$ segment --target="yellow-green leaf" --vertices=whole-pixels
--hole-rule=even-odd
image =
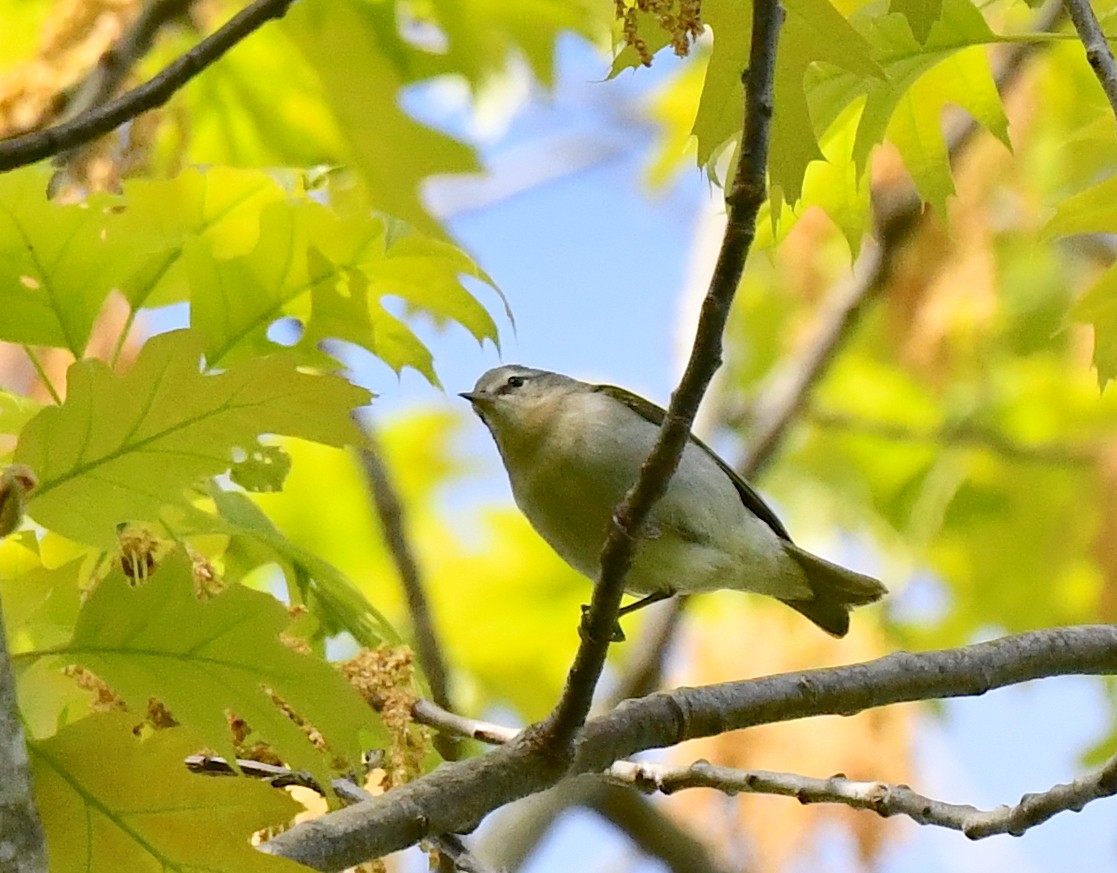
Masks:
[[[339,446],[359,440],[359,432],[349,417],[353,408],[368,402],[369,393],[336,376],[300,373],[290,355],[281,354],[241,362],[218,374],[200,370],[201,342],[192,331],[177,331],[150,339],[130,371],[119,377],[97,360],[78,361],[69,369],[67,398],[62,406],[43,409],[22,431],[14,459],[33,468],[41,482],[28,504],[28,513],[38,522],[70,538],[94,544],[112,543],[118,522],[157,519],[164,505],[188,506],[185,490],[205,478],[228,470],[236,448],[251,448],[262,433],[288,434]]]
[[[29,742],[37,804],[43,821],[53,873],[107,873],[161,871],[224,873],[295,873],[306,868],[285,859],[259,852],[249,843],[253,832],[288,821],[302,808],[282,791],[248,779],[216,778],[190,773],[183,765],[184,757],[198,750],[199,738],[184,727],[162,730],[141,739],[132,732],[137,719],[121,713],[107,713],[82,719],[47,740]]]

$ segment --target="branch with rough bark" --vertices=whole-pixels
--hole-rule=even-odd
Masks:
[[[1064,0],[1065,7],[1083,44],[1088,62],[1093,70],[1101,85],[1111,107],[1117,117],[1117,64],[1107,39],[1093,10],[1090,0]]]
[[[163,105],[173,94],[240,42],[270,20],[283,16],[294,0],[256,0],[219,29],[171,64],[154,78],[117,99],[91,109],[66,122],[41,130],[0,141],[0,172],[11,170],[71,150],[107,133],[145,112]]]
[[[574,762],[560,776],[601,771],[638,752],[744,728],[823,715],[847,715],[891,704],[983,694],[991,690],[1055,675],[1117,675],[1117,626],[1094,625],[1036,631],[960,648],[918,653],[900,652],[860,664],[799,672],[697,688],[682,688],[623,703],[608,714],[589,720],[577,737]],[[557,781],[554,768],[539,759],[535,732],[530,728],[483,756],[447,765],[379,797],[299,825],[265,843],[261,848],[322,870],[334,870],[410,846],[431,835],[472,830],[485,815],[511,801],[542,790]]]
[[[1003,805],[991,810],[982,810],[970,805],[949,803],[924,796],[905,785],[894,785],[877,781],[855,781],[839,775],[824,779],[759,770],[741,770],[717,766],[703,760],[681,767],[619,761],[606,771],[605,778],[615,784],[632,786],[640,791],[670,793],[689,788],[710,788],[731,794],[755,793],[793,797],[804,804],[832,803],[875,812],[884,818],[903,815],[922,825],[936,826],[959,831],[974,840],[1005,834],[1017,836],[1063,812],[1079,811],[1091,801],[1117,795],[1117,759],[1116,755],[1099,768],[1066,784],[1059,784],[1043,792],[1026,794],[1015,806]]]
[[[747,480],[757,477],[771,464],[791,427],[805,415],[813,392],[828,371],[829,365],[854,334],[864,312],[886,287],[897,257],[921,226],[922,201],[911,185],[889,197],[877,197],[877,244],[867,243],[849,281],[834,290],[820,313],[814,341],[774,377],[750,413],[749,448],[736,467]],[[689,598],[677,595],[664,605],[639,642],[641,653],[633,662],[634,668],[621,678],[621,697],[647,693],[657,685],[663,660]],[[995,78],[1002,95],[1017,82],[1027,60],[1043,47],[1041,43],[1021,43],[1010,46],[998,63]],[[980,127],[969,117],[948,134],[948,153],[952,164],[957,162],[973,141]],[[1050,0],[1038,14],[1032,30],[1043,33],[1054,29],[1063,14],[1058,0]],[[729,417],[742,425],[740,413]]]
[[[0,780],[0,857],[3,869],[12,873],[45,873],[48,869],[45,838],[35,800],[22,722],[19,713],[12,665],[3,628],[3,616],[0,610],[0,772],[3,776]]]

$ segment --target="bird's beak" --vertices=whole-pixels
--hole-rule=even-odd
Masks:
[[[463,392],[458,394],[458,396],[468,401],[472,404],[476,405],[476,403],[482,399],[482,395],[475,392]]]

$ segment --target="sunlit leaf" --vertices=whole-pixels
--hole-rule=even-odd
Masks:
[[[136,717],[117,712],[82,719],[49,739],[29,743],[36,797],[50,851],[51,869],[57,873],[116,873],[121,870],[242,871],[249,873],[279,873],[306,869],[299,864],[257,850],[249,843],[253,832],[288,821],[302,808],[281,791],[253,780],[209,777],[189,773],[183,765],[184,757],[198,750],[198,735],[184,728],[163,729],[141,739],[134,732]]]
[[[112,543],[117,522],[156,519],[165,505],[188,506],[185,490],[205,477],[228,470],[234,449],[254,445],[261,433],[286,433],[338,445],[360,439],[349,412],[368,401],[368,393],[337,377],[298,372],[289,357],[278,355],[243,362],[220,373],[202,373],[200,337],[188,330],[153,337],[129,372],[118,378],[101,362],[89,360],[76,363],[69,369],[67,398],[62,406],[43,409],[24,429],[14,458],[35,470],[41,482],[29,502],[29,514],[41,523],[71,538],[92,543]]]
[[[189,558],[178,549],[158,565],[146,583],[133,586],[117,566],[83,605],[70,643],[40,651],[39,655],[77,663],[92,671],[137,712],[145,712],[150,698],[162,701],[178,723],[194,728],[207,745],[228,757],[236,757],[227,713],[234,712],[296,768],[305,768],[324,778],[328,771],[328,753],[313,746],[305,730],[278,705],[273,694],[324,738],[330,752],[355,765],[359,761],[363,742],[382,739],[378,718],[334,667],[310,655],[296,653],[279,639],[289,620],[287,612],[272,596],[236,585],[207,600],[197,598]]]

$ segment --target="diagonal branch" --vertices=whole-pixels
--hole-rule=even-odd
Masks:
[[[59,118],[62,123],[78,117],[107,102],[116,93],[135,64],[150,50],[159,31],[163,26],[185,14],[195,0],[148,0],[138,16],[114,44],[104,52],[93,69],[71,92]],[[67,164],[74,158],[77,149],[69,149],[55,155],[55,164],[61,166]]]
[[[687,788],[711,788],[731,794],[758,793],[794,797],[803,804],[837,803],[860,809],[874,811],[884,818],[902,814],[922,825],[937,826],[960,831],[973,840],[1004,834],[1018,836],[1064,811],[1079,811],[1091,801],[1117,795],[1117,759],[1116,755],[1099,768],[1067,784],[1059,784],[1044,792],[1027,794],[1014,806],[1003,805],[991,810],[982,810],[969,805],[948,803],[923,796],[905,785],[894,785],[877,781],[854,781],[840,775],[824,779],[759,770],[742,770],[716,766],[702,760],[685,767],[671,767],[647,763],[617,762],[606,771],[606,778],[615,784],[632,786],[642,791],[670,793]]]
[[[609,714],[588,721],[579,736],[571,773],[598,772],[637,752],[743,728],[822,715],[844,715],[902,702],[980,695],[994,689],[1055,675],[1117,675],[1117,626],[1093,625],[1036,631],[960,648],[918,653],[900,652],[861,664],[813,670],[698,688],[682,688],[623,703]],[[301,824],[262,845],[262,850],[293,859],[320,870],[335,870],[404,848],[434,834],[468,831],[492,810],[554,784],[554,771],[538,758],[527,732],[482,756],[442,766],[423,777],[376,798]]]
[[[754,236],[757,215],[766,195],[766,176],[777,46],[783,11],[777,0],[756,0],[752,7],[752,36],[749,64],[745,77],[744,125],[736,175],[727,196],[727,223],[719,255],[702,308],[691,356],[679,386],[672,395],[660,434],[635,483],[615,512],[601,556],[601,571],[583,627],[584,634],[560,700],[541,728],[545,744],[554,752],[565,754],[588,713],[614,629],[626,575],[631,564],[636,538],[656,501],[662,497],[683,453],[698,406],[712,377],[721,364],[723,332]]]
[[[1089,0],[1064,0],[1065,7],[1085,48],[1087,59],[1102,87],[1113,111],[1117,116],[1117,63]]]
[[[117,91],[132,68],[151,48],[158,32],[163,26],[185,14],[195,0],[149,0],[136,18],[116,42],[102,55],[93,69],[75,88],[67,100],[60,117],[60,121],[69,121],[108,101]]]
[[[154,78],[117,99],[92,109],[71,120],[52,127],[0,141],[0,172],[20,167],[74,148],[107,133],[144,112],[161,106],[178,90],[269,20],[282,17],[294,0],[256,0],[210,36],[172,63]]]
[[[309,773],[250,759],[237,759],[235,768],[224,757],[198,754],[189,756],[184,761],[185,766],[193,772],[206,775],[256,778],[267,782],[274,787],[279,788],[296,785],[308,788],[324,796],[322,788]],[[489,873],[488,868],[475,858],[458,835],[449,834],[433,837],[429,841],[435,850],[452,862],[452,869],[468,873]],[[368,800],[376,796],[349,778],[333,778],[331,786],[338,797],[345,803],[355,803]]]

